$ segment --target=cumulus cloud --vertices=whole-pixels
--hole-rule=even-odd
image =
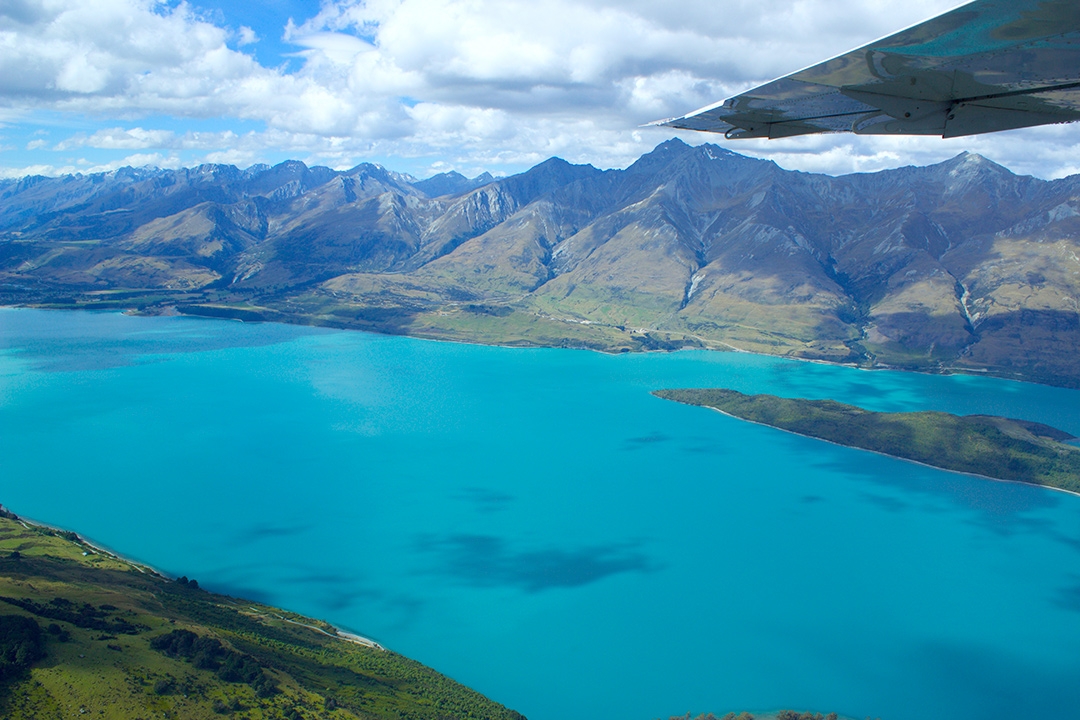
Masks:
[[[174,136],[173,132],[160,130],[145,130],[140,127],[125,129],[119,127],[99,130],[91,135],[79,134],[57,144],[54,149],[63,151],[79,147],[89,147],[103,149],[141,149],[161,147],[170,142]]]
[[[12,167],[0,166],[0,179],[18,178],[35,175],[54,176],[80,173],[84,174],[110,172],[123,167],[139,167],[150,166],[168,169],[175,169],[185,166],[178,156],[158,153],[136,153],[103,163],[91,163],[83,160],[75,164],[54,165],[45,163]]]
[[[310,17],[291,20],[280,31],[295,50],[292,63],[261,65],[249,51],[260,42],[251,27],[217,24],[188,5],[144,0],[10,0],[0,5],[0,121],[32,123],[36,113],[49,112],[103,119],[99,129],[70,136],[51,147],[56,150],[147,151],[170,163],[178,156],[239,163],[262,161],[270,149],[284,149],[294,156],[345,168],[369,157],[398,158],[427,167],[512,171],[555,154],[604,167],[624,166],[673,132],[637,127],[648,121],[685,113],[952,8],[956,0],[910,0],[904,3],[835,0],[687,0],[678,4],[625,0],[327,0]],[[966,149],[975,149],[1019,171],[1058,176],[1075,169],[1066,159],[1080,141],[1076,127],[1014,132],[971,140],[837,136],[728,144],[733,150],[773,158],[786,167],[837,173],[940,160]],[[257,132],[185,133],[154,129],[148,118],[163,115],[182,118],[231,118],[261,125]],[[685,134],[688,142],[725,141],[716,136]]]
[[[242,47],[243,46],[254,44],[260,39],[252,28],[245,26],[241,26],[237,32],[237,45]]]

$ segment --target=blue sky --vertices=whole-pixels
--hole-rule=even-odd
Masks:
[[[188,166],[208,161],[247,165],[293,159],[343,169],[367,161],[421,177],[452,169],[471,175],[516,173],[552,156],[605,168],[624,166],[674,134],[691,143],[716,142],[743,153],[769,158],[787,168],[835,174],[941,161],[966,150],[978,152],[1018,172],[1053,178],[1080,171],[1080,124],[1014,131],[975,138],[872,138],[837,135],[773,141],[726,141],[717,136],[639,127],[650,120],[680,115],[955,7],[952,0],[732,0],[684,0],[678,4],[641,0],[269,0],[256,3],[227,0],[3,0],[0,4],[0,177],[104,171],[127,165]]]

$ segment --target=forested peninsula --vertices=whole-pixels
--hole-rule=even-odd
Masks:
[[[948,470],[973,474],[995,479],[1029,483],[1080,493],[1080,449],[1064,442],[1075,439],[1070,434],[1040,423],[983,415],[961,416],[935,411],[889,413],[876,412],[830,400],[792,399],[763,394],[749,395],[731,389],[666,389],[653,392],[658,397],[687,404],[712,408],[737,418],[850,447],[872,451]]]
[[[106,715],[119,720],[152,718],[278,720],[443,720],[450,717],[477,720],[524,720],[523,716],[498,704],[420,664],[363,639],[341,634],[328,624],[257,603],[209,592],[187,577],[173,580],[92,546],[75,534],[28,523],[0,507],[0,717],[10,720]]]

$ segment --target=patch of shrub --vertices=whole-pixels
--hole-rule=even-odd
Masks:
[[[0,601],[13,605],[40,617],[66,622],[81,628],[102,631],[108,633],[134,635],[148,628],[141,625],[136,625],[123,618],[109,617],[109,613],[104,608],[97,608],[87,603],[77,604],[65,598],[57,597],[46,603],[36,602],[32,600],[0,596]]]
[[[191,661],[196,668],[215,671],[218,677],[226,682],[245,683],[251,686],[260,697],[270,697],[278,692],[277,684],[264,672],[260,663],[252,657],[226,648],[219,640],[200,636],[190,630],[175,630],[150,640],[151,647],[166,655]]]
[[[0,679],[14,676],[26,669],[45,656],[44,638],[39,624],[31,618],[18,615],[0,615]]]

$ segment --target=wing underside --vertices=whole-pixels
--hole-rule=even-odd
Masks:
[[[730,138],[780,138],[813,133],[852,132],[859,134],[963,136],[1031,126],[1080,120],[1080,3],[1075,0],[978,0],[888,37],[679,118],[657,123],[669,127],[724,133]]]

